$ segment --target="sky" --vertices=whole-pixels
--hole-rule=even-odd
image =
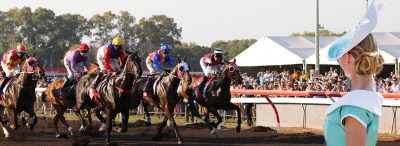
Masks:
[[[2,0],[0,6],[0,11],[6,11],[11,8],[27,6],[33,9],[40,7],[51,9],[58,15],[68,13],[80,14],[88,18],[96,14],[101,14],[108,10],[116,13],[122,10],[129,11],[138,20],[143,17],[148,17],[155,15],[164,14],[174,19],[178,26],[182,27],[182,42],[193,42],[200,45],[210,46],[214,41],[221,40],[246,39],[257,39],[267,36],[285,36],[289,35],[293,32],[315,31],[316,21],[316,0]],[[366,0],[319,0],[320,24],[330,31],[341,32],[350,30],[360,19],[363,15],[366,9]],[[378,24],[374,31],[379,32],[385,32],[400,31],[400,0],[378,0],[384,2],[384,7],[379,16]]]

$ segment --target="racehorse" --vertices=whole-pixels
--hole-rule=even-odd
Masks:
[[[164,120],[159,126],[157,131],[157,135],[153,137],[153,140],[157,140],[161,139],[161,133],[167,122],[169,120],[173,126],[176,137],[179,144],[181,144],[182,140],[179,133],[173,116],[174,108],[178,102],[183,101],[179,97],[177,93],[178,87],[181,81],[184,84],[191,84],[192,80],[191,76],[189,72],[189,65],[185,62],[186,59],[182,60],[178,58],[178,64],[170,71],[165,71],[160,75],[155,83],[154,96],[158,97],[159,101],[154,101],[154,98],[143,97],[140,93],[144,86],[137,85],[133,93],[131,98],[134,98],[136,96],[142,97],[143,101],[148,104],[161,108],[165,113]],[[147,108],[144,109],[147,110]]]
[[[205,86],[204,92],[200,93],[194,94],[198,87],[199,82],[201,82],[201,78],[197,79],[194,84],[188,85],[182,84],[181,96],[188,100],[190,109],[193,115],[199,118],[203,119],[210,129],[211,134],[215,137],[217,136],[216,129],[218,125],[222,122],[222,118],[218,112],[217,109],[230,110],[236,110],[238,116],[237,123],[236,132],[240,132],[241,116],[241,111],[239,107],[229,101],[231,100],[230,87],[231,83],[236,84],[242,84],[243,79],[240,74],[238,67],[234,58],[232,62],[226,62],[226,66],[219,75],[216,76],[209,80],[209,84]],[[194,105],[194,101],[195,101],[202,106],[206,108],[206,112],[204,116],[201,116],[195,108]],[[209,114],[210,112],[217,117],[217,123],[209,122]],[[196,95],[205,93],[202,98]]]
[[[47,102],[51,103],[56,110],[56,114],[53,120],[53,124],[55,129],[57,139],[58,138],[62,135],[58,132],[58,122],[60,121],[65,125],[63,126],[67,127],[71,135],[74,135],[74,131],[72,127],[67,123],[65,119],[64,114],[67,109],[72,109],[75,104],[74,86],[69,87],[65,87],[71,92],[64,92],[64,94],[61,94],[63,85],[64,85],[64,80],[55,80],[49,85],[47,90],[46,91],[44,96],[46,97],[47,101]],[[95,73],[100,71],[99,65],[96,63],[92,63],[89,67],[87,72],[88,74]],[[73,81],[75,83],[83,76],[79,76]]]
[[[97,105],[95,109],[96,115],[102,123],[102,125],[99,130],[100,131],[104,129],[103,125],[106,125],[107,132],[107,136],[106,141],[110,143],[110,134],[112,127],[112,123],[114,118],[117,113],[122,113],[122,128],[118,131],[122,133],[127,132],[127,127],[129,115],[129,91],[132,87],[133,83],[135,79],[141,76],[142,71],[140,67],[140,59],[137,54],[138,53],[134,52],[125,58],[122,71],[115,76],[113,75],[105,75],[104,78],[105,80],[98,84],[98,93],[100,97],[99,101],[101,105],[99,109]],[[88,91],[91,87],[91,83],[96,75],[97,74],[89,74],[91,75],[81,77],[83,78],[77,82],[76,87],[76,102],[75,107],[76,113],[81,121],[81,131],[86,130],[87,126],[86,122],[84,118],[80,112],[83,108],[89,105],[92,109],[95,106],[91,106],[94,102],[90,98]],[[100,113],[101,110],[105,110],[104,111],[107,116],[105,120]]]
[[[28,118],[24,117],[21,118],[22,124],[25,124],[29,128],[33,130],[37,122],[37,118],[34,109],[34,103],[36,99],[35,90],[38,80],[42,80],[47,81],[44,70],[41,67],[37,58],[33,55],[32,57],[28,57],[22,64],[21,70],[20,74],[15,77],[14,79],[10,79],[9,87],[5,87],[4,98],[6,98],[2,101],[0,101],[0,108],[4,108],[7,116],[9,120],[5,120],[1,119],[0,125],[3,129],[6,138],[10,137],[10,134],[4,124],[8,124],[11,129],[15,130],[19,128],[18,123],[18,117],[21,112],[25,111],[33,121],[32,123],[27,122]]]

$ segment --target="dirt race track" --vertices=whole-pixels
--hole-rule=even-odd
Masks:
[[[183,145],[286,145],[324,145],[324,139],[321,131],[312,129],[292,128],[283,128],[281,132],[278,133],[272,129],[264,127],[255,127],[248,129],[242,129],[241,133],[236,133],[234,129],[230,129],[223,127],[218,131],[219,137],[217,138],[212,138],[209,133],[209,130],[200,123],[195,124],[190,124],[183,126],[179,126],[179,130],[183,139]],[[1,131],[0,136],[0,145],[15,146],[31,145],[52,146],[75,145],[105,145],[105,135],[101,136],[84,136],[80,134],[77,136],[63,136],[63,138],[56,138],[52,126],[52,121],[48,119],[40,119],[36,128],[32,131],[24,127],[17,130],[17,132],[13,133],[13,138],[5,139]],[[167,127],[164,131],[164,139],[161,141],[152,141],[151,138],[156,134],[156,125],[146,127],[142,121],[138,121],[134,123],[130,123],[128,133],[112,133],[113,145],[177,145],[175,135],[171,127]],[[400,140],[399,136],[380,136],[380,140],[378,144],[382,146],[396,145],[400,145]],[[76,131],[79,126],[78,121],[73,121],[72,124]],[[60,125],[60,132],[67,134],[67,129]],[[95,127],[99,127],[99,124],[95,122]]]

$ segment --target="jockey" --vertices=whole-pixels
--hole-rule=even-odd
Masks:
[[[19,44],[15,50],[11,50],[4,54],[3,54],[1,62],[1,65],[6,74],[6,75],[3,80],[3,81],[0,86],[0,94],[4,94],[3,91],[3,89],[6,84],[10,78],[14,76],[15,70],[18,70],[19,68],[18,66],[27,58],[26,53],[26,48],[24,44]]]
[[[108,44],[104,46],[99,48],[97,52],[97,61],[101,70],[98,75],[97,74],[94,84],[93,82],[90,88],[95,89],[100,80],[104,74],[112,73],[115,74],[119,71],[120,71],[120,62],[121,64],[124,58],[124,48],[121,46],[124,45],[124,41],[120,36],[116,36],[112,41],[112,44]]]
[[[65,82],[63,88],[64,88],[70,84],[71,84],[72,79],[73,81],[74,74],[79,73],[86,72],[89,66],[87,54],[89,50],[89,46],[86,44],[81,44],[78,49],[68,51],[65,56],[64,59],[64,65],[66,68],[68,73],[68,77]],[[83,62],[83,69],[77,64]]]
[[[151,75],[153,75],[159,73],[163,71],[163,64],[167,61],[169,65],[172,69],[174,66],[174,64],[172,59],[169,54],[169,53],[171,50],[170,46],[167,44],[162,44],[159,50],[156,51],[151,53],[146,59],[146,65],[149,70]]]
[[[150,72],[150,74],[145,87],[145,91],[146,93],[149,89],[151,85],[150,83],[151,81],[151,76],[152,76],[163,71],[163,64],[167,61],[169,65],[171,69],[172,68],[174,67],[174,63],[169,53],[171,50],[170,46],[167,44],[162,44],[159,50],[156,51],[151,53],[146,59],[146,65],[148,69]]]
[[[203,71],[205,75],[204,74],[203,79],[199,85],[198,90],[201,92],[209,78],[213,76],[213,74],[215,74],[222,70],[222,65],[224,64],[224,60],[222,54],[222,49],[218,48],[212,53],[210,53],[203,56],[200,60],[200,64]]]

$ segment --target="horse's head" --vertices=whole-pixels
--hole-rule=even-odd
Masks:
[[[178,60],[178,64],[176,68],[178,77],[185,81],[186,81],[187,84],[191,84],[192,80],[192,78],[190,74],[190,67],[186,62],[186,58],[183,59],[183,62],[179,57]]]
[[[141,59],[136,51],[132,52],[128,51],[125,51],[128,55],[124,61],[125,66],[124,70],[126,68],[128,72],[133,72],[137,78],[141,77],[142,73],[142,70],[140,62],[141,62]]]
[[[240,74],[239,69],[236,63],[236,59],[234,59],[231,61],[225,63],[227,64],[224,70],[223,69],[223,73],[227,73],[227,77],[232,80],[232,83],[235,84],[242,84],[243,79],[241,75]]]
[[[26,72],[29,73],[33,73],[35,79],[35,77],[36,77],[41,80],[45,82],[47,79],[45,75],[45,73],[41,66],[40,65],[39,60],[35,57],[35,53],[33,56],[27,58],[29,59],[26,59],[25,64],[23,67],[25,66]]]

